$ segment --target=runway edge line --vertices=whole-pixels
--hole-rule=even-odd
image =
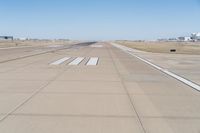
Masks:
[[[168,75],[181,82],[187,85],[200,92],[200,85],[197,84],[185,78],[178,75],[163,68],[157,65],[152,63],[146,59],[142,58],[135,54],[133,54],[134,50],[131,48],[124,46],[114,43],[109,43],[113,46],[119,49],[120,49],[126,53],[133,56],[134,57],[142,61],[158,70]]]

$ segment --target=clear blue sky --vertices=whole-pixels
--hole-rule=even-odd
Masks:
[[[184,35],[188,35],[193,32],[200,32],[200,0],[0,0],[0,35],[12,35],[16,37],[46,38],[63,38],[87,40],[128,39],[152,39],[168,37],[175,37]]]

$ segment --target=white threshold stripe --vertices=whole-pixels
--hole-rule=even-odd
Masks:
[[[70,63],[67,65],[79,65],[84,59],[84,57],[78,57],[75,59]]]
[[[197,84],[187,79],[176,74],[165,69],[160,67],[160,66],[154,64],[149,61],[134,54],[133,53],[133,49],[129,48],[125,46],[120,45],[115,43],[111,43],[112,46],[113,44],[113,46],[118,48],[129,54],[138,59],[153,67],[162,72],[170,76],[179,81],[180,81],[185,84],[193,88],[198,91],[200,91],[200,85]]]
[[[89,66],[96,66],[98,62],[99,58],[97,57],[94,57],[90,58],[86,65]]]
[[[50,64],[53,65],[59,65],[70,59],[70,57],[67,57],[63,58],[52,63]]]

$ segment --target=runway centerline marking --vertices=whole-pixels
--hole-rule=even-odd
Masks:
[[[60,59],[50,64],[53,65],[59,65],[70,59],[70,57],[67,57]]]
[[[91,57],[87,63],[86,65],[89,66],[96,66],[98,63],[99,58],[97,57]]]
[[[68,64],[69,65],[78,65],[86,58],[82,57],[77,57],[77,58],[73,60],[73,61]]]
[[[142,58],[137,55],[133,54],[134,51],[132,51],[134,50],[125,46],[120,45],[115,43],[111,43],[111,45],[115,47],[120,49],[126,53],[127,53],[140,60],[151,66],[164,73],[183,83],[189,86],[198,91],[200,91],[200,85],[197,84],[185,78],[178,75],[163,68],[157,65],[152,63],[146,59]]]

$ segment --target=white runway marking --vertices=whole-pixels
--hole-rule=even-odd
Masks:
[[[70,59],[70,57],[67,57],[63,58],[52,63],[50,64],[53,65],[59,65]]]
[[[96,66],[98,62],[99,58],[97,57],[94,57],[90,58],[86,65],[89,66]]]
[[[84,59],[84,57],[79,57],[75,59],[70,63],[68,64],[70,65],[79,65]]]
[[[104,46],[102,45],[93,45],[90,47],[97,48],[102,48]]]
[[[118,48],[129,54],[142,61],[146,63],[160,71],[176,79],[189,86],[193,88],[198,91],[200,91],[200,86],[197,84],[185,78],[180,76],[165,69],[160,67],[160,66],[154,64],[149,61],[138,56],[134,54],[133,53],[133,49],[129,48],[128,47],[113,43],[112,44],[113,46]]]
[[[55,48],[62,47],[62,45],[50,45],[46,47],[50,48]]]

